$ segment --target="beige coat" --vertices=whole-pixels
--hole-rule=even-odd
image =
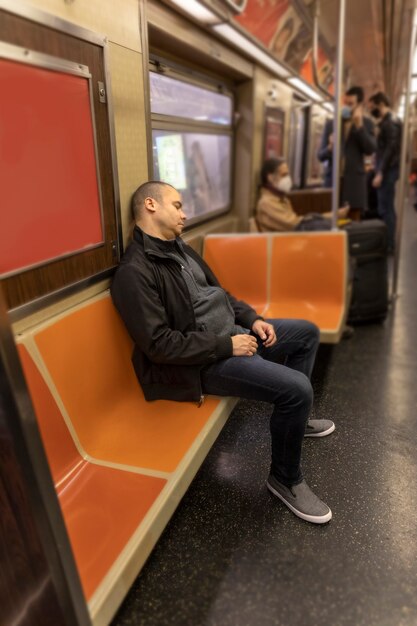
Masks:
[[[261,232],[272,231],[291,231],[295,229],[302,220],[302,216],[298,216],[293,209],[289,198],[283,195],[277,195],[265,188],[261,188],[261,194],[256,207],[256,221]]]

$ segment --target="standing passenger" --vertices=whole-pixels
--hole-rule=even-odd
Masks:
[[[387,225],[388,233],[388,253],[393,253],[395,245],[396,221],[396,216],[394,203],[395,199],[395,186],[398,179],[402,128],[399,120],[395,120],[390,109],[390,103],[385,93],[379,92],[371,97],[369,101],[373,117],[380,121],[377,141],[376,172],[372,185],[377,189],[378,199],[378,213]]]
[[[133,365],[147,400],[162,399],[199,402],[204,394],[239,397],[270,402],[274,407],[270,421],[272,444],[272,464],[266,487],[297,516],[312,523],[323,524],[331,519],[331,510],[309,488],[302,474],[300,463],[303,436],[320,437],[330,434],[335,428],[331,420],[308,420],[313,400],[310,378],[319,341],[319,331],[314,324],[301,320],[265,320],[248,305],[225,292],[208,266],[194,250],[183,243],[180,237],[186,217],[182,209],[181,195],[172,186],[161,182],[149,182],[140,186],[133,195],[132,206],[136,223],[132,241],[120,263],[111,288],[112,298],[134,342]]]
[[[371,120],[364,116],[363,104],[364,98],[364,91],[360,86],[350,88],[345,94],[342,112],[341,160],[341,194],[340,203],[349,205],[352,210],[352,214],[356,213],[362,215],[366,211],[367,203],[367,192],[366,175],[364,163],[364,156],[373,154],[376,150],[376,142],[373,124]],[[322,138],[321,146],[317,154],[319,161],[327,163],[325,174],[325,186],[332,187],[332,176],[333,168],[332,163],[333,155],[332,151],[334,138],[333,129],[333,120],[327,120]]]

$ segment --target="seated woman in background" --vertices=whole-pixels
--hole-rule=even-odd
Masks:
[[[260,232],[273,231],[283,232],[290,231],[331,230],[331,212],[320,214],[311,214],[300,216],[294,212],[288,195],[292,186],[292,182],[287,164],[284,159],[277,159],[273,158],[265,161],[261,171],[261,192],[256,209],[256,222]],[[343,220],[347,215],[349,208],[340,208],[338,212],[338,218]]]

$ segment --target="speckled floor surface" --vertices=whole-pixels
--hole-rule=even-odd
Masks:
[[[299,520],[264,488],[269,465],[268,405],[241,401],[230,418],[114,620],[111,626],[415,626],[417,622],[417,375],[417,214],[411,207],[406,216],[400,277],[400,296],[385,323],[358,327],[353,338],[332,348],[321,348],[313,380],[316,393],[316,416],[334,418],[337,428],[331,436],[317,440],[305,440],[303,469],[309,483],[332,508],[333,520],[322,528]]]

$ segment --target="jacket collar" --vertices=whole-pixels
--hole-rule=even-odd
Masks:
[[[143,246],[145,254],[153,256],[167,256],[173,252],[178,252],[178,248],[181,248],[182,241],[178,237],[171,240],[163,240],[149,235],[142,230],[139,226],[135,225],[133,232],[133,240]]]

